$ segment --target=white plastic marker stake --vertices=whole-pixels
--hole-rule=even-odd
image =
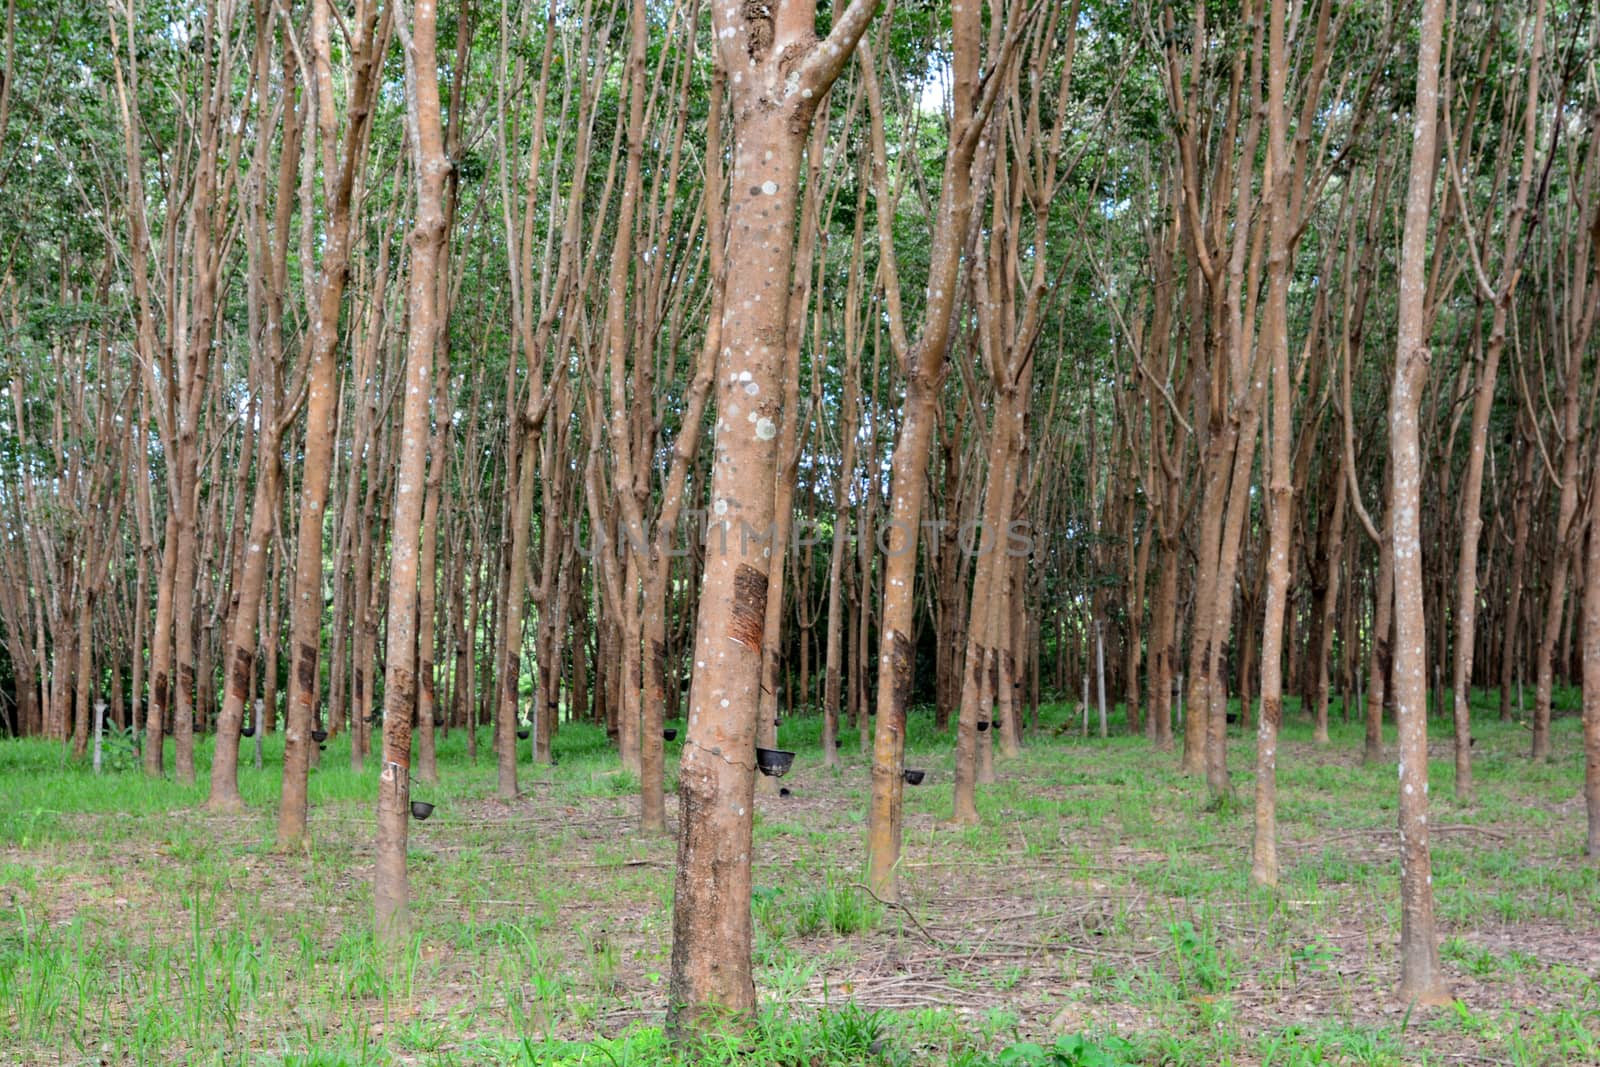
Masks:
[[[1098,689],[1099,735],[1103,740],[1108,737],[1103,630],[1103,623],[1097,619],[1095,623]]]
[[[263,766],[263,759],[262,748],[263,744],[262,733],[262,716],[264,708],[263,698],[257,698],[255,702],[255,713],[253,721],[254,731],[254,765],[256,770],[261,770]]]
[[[102,741],[106,704],[102,701],[95,701],[95,726],[93,760],[93,770],[95,774],[101,773],[102,763]]]
[[[1082,699],[1081,703],[1082,713],[1081,737],[1087,738],[1088,734],[1089,710],[1089,673],[1086,666],[1082,679]]]

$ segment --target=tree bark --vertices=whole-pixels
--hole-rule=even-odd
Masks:
[[[833,495],[833,523],[828,569],[823,698],[822,744],[825,767],[837,767],[845,631],[851,619],[844,605],[845,559],[848,551],[851,489],[855,481],[862,336],[859,323],[864,270],[863,257],[868,181],[859,182],[843,323],[844,362],[838,422],[840,441],[840,462]],[[868,85],[868,93],[876,92],[875,85]]]
[[[1422,471],[1419,452],[1418,411],[1430,359],[1426,330],[1425,283],[1428,223],[1432,213],[1444,0],[1423,0],[1412,133],[1412,147],[1399,273],[1397,348],[1389,409],[1391,479],[1388,513],[1392,532],[1396,631],[1393,679],[1399,737],[1399,821],[1401,872],[1401,1000],[1427,1006],[1447,1003],[1452,999],[1442,977],[1435,925],[1428,823],[1426,625],[1424,616],[1420,521]]]
[[[288,227],[299,163],[300,133],[299,110],[286,101],[283,111],[274,226],[269,226],[265,180],[252,192],[249,251],[253,320],[252,354],[256,361],[259,431],[255,450],[256,480],[242,560],[238,564],[237,600],[224,651],[224,697],[216,727],[207,808],[226,813],[243,809],[237,774],[240,733],[253,684],[258,647],[277,644],[275,631],[256,629],[263,618],[275,618],[275,613],[261,611],[272,555],[271,539],[281,504],[282,435],[299,404],[281,412],[284,285],[287,275]],[[274,15],[265,1],[257,4],[258,84],[265,84]],[[299,74],[294,49],[285,48],[282,72],[284,86],[294,85]],[[256,165],[265,169],[270,136],[262,136],[256,149]],[[262,727],[259,701],[254,722],[259,747]]]
[[[1583,620],[1582,674],[1583,708],[1584,792],[1587,817],[1585,854],[1600,863],[1600,521],[1592,515],[1589,521],[1582,606]],[[1590,483],[1590,501],[1600,500],[1600,456],[1594,462]]]
[[[323,527],[332,467],[337,390],[335,381],[340,312],[350,267],[352,205],[358,172],[363,166],[381,55],[387,38],[387,14],[381,26],[376,4],[362,10],[352,51],[355,66],[342,151],[336,147],[335,105],[331,61],[331,0],[315,0],[309,36],[318,134],[328,188],[323,254],[309,301],[310,330],[306,345],[307,384],[295,564],[292,580],[289,689],[287,696],[282,788],[277,833],[278,848],[286,851],[301,848],[307,836],[307,787],[319,678],[320,635],[323,611]]]
[[[408,132],[416,186],[416,220],[410,238],[411,261],[407,299],[409,323],[391,537],[382,753],[377,805],[377,838],[374,892],[376,934],[392,944],[405,935],[410,921],[406,855],[410,810],[410,774],[413,718],[416,707],[418,565],[429,437],[429,406],[435,353],[443,324],[438,275],[446,233],[445,193],[450,167],[443,145],[436,46],[437,6],[423,0],[414,6],[411,26],[402,18],[396,23],[405,54]]]
[[[1257,724],[1254,829],[1251,880],[1255,886],[1276,886],[1278,878],[1276,758],[1282,714],[1284,625],[1290,581],[1289,553],[1295,491],[1291,455],[1293,406],[1288,349],[1288,294],[1293,246],[1288,189],[1291,168],[1287,157],[1288,135],[1285,99],[1289,60],[1286,47],[1286,0],[1270,0],[1268,7],[1268,149],[1265,175],[1269,213],[1268,287],[1260,340],[1271,363],[1271,403],[1268,456],[1268,533],[1265,606],[1260,666],[1260,711]]]
[[[713,5],[712,23],[722,64],[732,79],[734,171],[728,209],[729,228],[721,332],[723,358],[716,376],[717,420],[710,490],[713,516],[697,620],[687,739],[680,764],[680,818],[669,997],[668,1030],[681,1039],[716,1024],[720,1015],[745,1020],[755,1008],[750,901],[756,729],[770,557],[738,552],[740,534],[767,529],[772,519],[784,356],[801,152],[816,110],[876,9],[877,0],[855,0],[837,16],[826,41],[816,39],[812,4],[800,0],[780,7]]]
[[[1513,506],[1513,546],[1507,582],[1508,593],[1502,632],[1500,672],[1500,718],[1504,723],[1512,720],[1511,703],[1514,676],[1519,678],[1518,638],[1521,632],[1522,603],[1528,544],[1531,526],[1535,449],[1522,433],[1519,419],[1519,430],[1514,440],[1519,443]]]
[[[1476,385],[1466,465],[1461,486],[1461,531],[1456,575],[1455,634],[1452,680],[1456,801],[1466,804],[1474,799],[1471,760],[1470,705],[1478,595],[1478,551],[1483,524],[1481,506],[1489,419],[1492,410],[1500,360],[1506,344],[1507,322],[1520,273],[1522,223],[1527,216],[1535,162],[1546,4],[1540,0],[1535,5],[1525,90],[1521,169],[1514,203],[1507,219],[1501,261],[1502,277],[1497,291],[1491,294],[1494,309],[1488,342]]]

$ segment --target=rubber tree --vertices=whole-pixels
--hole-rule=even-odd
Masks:
[[[283,383],[285,290],[288,276],[287,255],[302,132],[300,109],[287,100],[282,110],[282,147],[278,161],[275,199],[269,196],[273,186],[265,180],[271,136],[258,137],[254,165],[262,177],[250,192],[246,228],[250,305],[252,318],[251,353],[258,399],[257,471],[244,554],[236,583],[237,604],[230,624],[225,658],[224,700],[217,721],[207,807],[216,812],[242,809],[237,773],[239,743],[259,646],[272,638],[258,633],[259,612],[265,594],[273,529],[278,518],[282,493],[282,440],[299,408],[299,392],[292,401],[284,396]],[[273,19],[269,4],[262,0],[257,5],[257,91],[265,96]],[[295,49],[283,49],[283,86],[292,86],[298,76]],[[264,98],[259,109],[269,110]]]
[[[668,1027],[679,1038],[715,1024],[719,1016],[747,1017],[756,1007],[752,970],[751,865],[756,733],[770,555],[740,550],[749,533],[765,534],[772,522],[777,452],[801,159],[815,113],[877,9],[878,0],[854,0],[836,15],[827,38],[817,37],[815,0],[719,1],[711,6],[716,55],[728,78],[733,160],[727,211],[726,273],[721,282],[722,313],[706,556],[696,620],[687,732],[679,773],[680,808]]]
[[[1027,447],[1027,418],[1032,398],[1031,378],[1050,293],[1047,248],[1048,216],[1063,174],[1060,166],[1076,42],[1076,4],[1051,14],[1025,68],[1032,84],[1044,86],[1058,46],[1063,57],[1051,107],[1055,120],[1047,119],[1039,92],[1003,97],[997,106],[987,98],[978,105],[980,121],[994,105],[999,111],[986,156],[986,185],[992,187],[985,237],[973,258],[972,281],[978,348],[993,391],[980,536],[976,549],[961,690],[952,799],[952,821],[959,824],[977,823],[976,785],[994,782],[993,758],[996,745],[1008,756],[1016,754],[1016,716],[1008,714],[1013,650],[1008,633],[1008,573],[1027,544],[1014,539],[1023,468]],[[1027,27],[1027,9],[1014,7],[1008,30],[1013,35]],[[999,55],[996,69],[1009,76],[1009,50]],[[977,728],[985,719],[991,724],[986,732]]]
[[[870,49],[862,51],[868,93],[878,225],[891,342],[907,384],[892,461],[890,489],[891,509],[884,556],[884,588],[868,831],[869,881],[874,892],[886,899],[896,898],[895,868],[899,862],[906,711],[911,696],[915,575],[930,452],[959,298],[963,253],[979,192],[977,159],[985,127],[1006,76],[980,81],[982,38],[978,6],[965,4],[953,11],[952,84],[949,141],[930,259],[926,305],[920,333],[914,346],[906,338],[891,240],[892,224],[881,106]],[[1020,34],[1013,33],[995,57],[997,72],[1008,65]],[[960,736],[975,739],[975,719]]]
[[[1530,196],[1533,186],[1543,61],[1546,3],[1535,2],[1524,91],[1520,163],[1513,200],[1504,223],[1499,277],[1492,282],[1480,269],[1474,273],[1480,299],[1489,301],[1493,309],[1489,334],[1475,388],[1467,458],[1460,489],[1461,531],[1456,571],[1455,636],[1452,665],[1452,699],[1455,751],[1455,799],[1466,804],[1473,800],[1470,722],[1470,692],[1476,636],[1477,601],[1479,595],[1478,558],[1483,521],[1481,512],[1486,448],[1500,360],[1507,346],[1507,327],[1527,245],[1522,239],[1522,228],[1527,221],[1537,225],[1537,215],[1530,217]],[[1496,189],[1506,187],[1503,172],[1497,170]],[[1454,182],[1459,182],[1457,167],[1450,167]],[[1454,184],[1457,197],[1461,198],[1460,184]],[[1465,134],[1472,133],[1470,119]],[[1470,219],[1466,231],[1470,239]]]
[[[315,0],[306,41],[317,137],[325,182],[322,257],[306,296],[309,331],[305,346],[307,383],[291,605],[290,669],[285,718],[284,766],[277,835],[280,850],[300,848],[306,836],[308,811],[307,792],[315,706],[319,693],[319,662],[323,609],[323,539],[335,441],[338,394],[336,378],[341,310],[351,263],[351,232],[358,173],[364,168],[372,113],[381,80],[380,69],[390,30],[389,8],[379,11],[375,0],[358,0],[354,17],[347,22],[355,35],[350,50],[352,73],[343,138],[339,137],[332,64],[332,6],[330,0]]]
[[[434,357],[442,328],[438,275],[446,237],[445,195],[450,166],[444,150],[438,79],[436,5],[430,0],[417,0],[409,17],[395,20],[405,58],[407,130],[415,182],[415,221],[409,238],[410,260],[407,294],[408,322],[397,475],[394,489],[388,600],[382,754],[377,803],[377,839],[374,893],[377,935],[390,941],[405,934],[408,923],[407,848],[413,720],[417,696],[417,647],[418,565],[430,433],[429,416]]]
[[[1585,854],[1600,863],[1600,579],[1600,522],[1590,517],[1585,562],[1585,580],[1582,602],[1583,643],[1582,648],[1583,741],[1585,773],[1584,790],[1587,817]],[[1600,455],[1592,461],[1591,500],[1600,499],[1595,494],[1600,492]]]
[[[1420,521],[1422,475],[1417,417],[1431,358],[1425,333],[1427,244],[1435,178],[1441,45],[1445,0],[1423,0],[1410,159],[1399,273],[1397,348],[1390,396],[1388,424],[1391,472],[1388,510],[1392,543],[1395,636],[1391,679],[1399,738],[1399,821],[1401,873],[1401,1000],[1426,1005],[1446,1004],[1452,998],[1443,981],[1435,924],[1428,825],[1427,670]]]

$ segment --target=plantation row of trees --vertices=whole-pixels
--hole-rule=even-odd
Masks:
[[[1339,2],[874,1],[526,0],[239,0],[10,3],[0,53],[0,314],[6,402],[0,424],[0,714],[9,733],[48,735],[84,757],[100,703],[113,727],[140,732],[148,774],[210,775],[210,807],[237,809],[240,735],[284,731],[279,846],[302,845],[319,731],[350,734],[352,761],[378,760],[378,928],[404,928],[409,785],[437,779],[436,734],[465,729],[471,757],[494,758],[504,799],[566,719],[604,723],[640,787],[640,832],[667,830],[663,726],[684,719],[671,1001],[679,1028],[755,1005],[749,961],[754,748],[781,748],[781,718],[820,709],[827,762],[847,731],[871,758],[870,884],[895,900],[906,715],[925,705],[955,743],[954,822],[977,822],[976,787],[1003,770],[1041,699],[1122,702],[1130,727],[1225,796],[1230,696],[1256,731],[1254,881],[1276,884],[1275,765],[1285,693],[1299,695],[1325,741],[1334,691],[1367,722],[1365,759],[1382,759],[1385,714],[1399,725],[1405,997],[1440,999],[1426,821],[1428,708],[1453,739],[1457,799],[1472,800],[1472,714],[1525,718],[1532,759],[1550,759],[1556,681],[1584,684],[1589,853],[1600,854],[1600,379],[1600,88],[1593,62],[1600,22],[1584,5]]]

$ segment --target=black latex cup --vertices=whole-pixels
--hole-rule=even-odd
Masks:
[[[781,777],[789,771],[795,758],[795,753],[791,751],[764,748],[757,746],[756,751],[758,769],[763,775],[771,777]]]

